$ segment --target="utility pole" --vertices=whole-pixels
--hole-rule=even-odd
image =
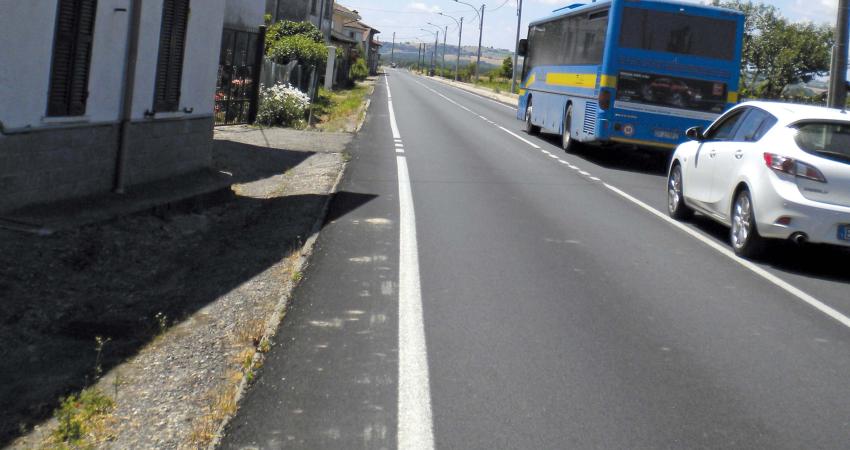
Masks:
[[[461,53],[461,40],[463,28],[463,16],[460,19],[460,25],[458,43],[457,57],[456,64],[455,77],[455,81],[458,81],[459,73],[459,65]]]
[[[463,27],[463,17],[461,17],[459,21],[455,18],[449,15],[439,12],[438,14],[442,16],[447,17],[453,20],[458,24],[459,28],[457,55],[456,65],[455,72],[455,81],[458,81],[459,77],[459,66],[461,51],[461,46]],[[444,50],[444,58],[445,56],[445,48]]]
[[[394,63],[394,48],[395,44],[396,34],[397,33],[393,32],[393,38],[391,50],[391,64]]]
[[[420,43],[418,47],[417,62],[417,69],[420,64],[421,56],[421,48],[422,44]]]
[[[518,15],[517,32],[515,46],[513,69],[511,87],[511,93],[515,93],[517,92],[516,88],[518,71],[518,56],[519,44],[521,33],[522,7],[522,0],[518,0],[518,6],[517,17]]]
[[[481,12],[479,26],[479,40],[477,58],[475,72],[475,81],[477,82],[479,81],[480,65],[481,53],[481,49],[483,33],[483,26],[484,20],[485,4],[482,4],[481,8]]]
[[[446,42],[448,30],[448,26],[445,26],[444,38],[443,47],[442,57],[441,68],[441,76],[443,75],[445,68],[445,62],[446,46]]]
[[[478,17],[479,21],[479,41],[478,48],[476,65],[475,70],[475,81],[477,82],[479,78],[480,64],[481,50],[481,46],[483,34],[483,27],[485,4],[482,4],[480,14],[477,8],[473,5],[460,0],[453,0],[457,3],[460,3],[468,6],[472,8],[475,12]]]
[[[833,53],[832,64],[830,72],[830,82],[828,106],[832,108],[839,108],[844,109],[846,104],[847,94],[848,42],[850,39],[850,18],[848,18],[848,0],[839,0],[838,7],[838,13],[835,37],[836,44],[833,48]]]
[[[435,72],[436,58],[436,54],[438,50],[439,42],[439,36],[440,32],[438,31],[436,32],[434,50],[432,53],[431,76],[432,74],[432,77]]]

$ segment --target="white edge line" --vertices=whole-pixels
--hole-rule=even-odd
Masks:
[[[738,257],[729,249],[708,238],[671,218],[614,186],[604,183],[605,187],[627,200],[644,209],[666,222],[670,224],[710,247],[773,284],[847,327],[850,328],[850,318],[803,291],[749,261]]]
[[[397,156],[399,191],[400,217],[399,295],[398,356],[399,360],[398,389],[398,424],[397,445],[399,449],[415,449],[430,450],[434,448],[433,430],[427,350],[424,330],[415,218],[411,186],[406,160],[403,156]]]

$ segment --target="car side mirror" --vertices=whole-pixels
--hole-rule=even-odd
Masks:
[[[704,136],[702,127],[697,126],[689,128],[686,132],[686,136],[690,139],[696,141],[701,142],[705,140],[705,136]]]
[[[524,57],[527,56],[528,47],[528,43],[527,39],[521,39],[519,42],[518,46],[517,51],[518,56]]]

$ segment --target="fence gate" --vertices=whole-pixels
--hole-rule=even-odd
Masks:
[[[262,29],[258,31],[246,31],[226,28],[223,33],[217,84],[215,95],[215,125],[243,124],[250,123],[256,113],[258,93],[259,68],[257,64],[258,58],[264,51],[258,47],[264,45],[264,41],[261,37]]]

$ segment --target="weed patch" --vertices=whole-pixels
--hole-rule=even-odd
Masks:
[[[68,396],[62,400],[59,408],[54,412],[59,424],[52,434],[52,440],[57,448],[92,448],[102,435],[108,415],[114,408],[115,404],[113,400],[95,388],[84,389],[80,394]]]

